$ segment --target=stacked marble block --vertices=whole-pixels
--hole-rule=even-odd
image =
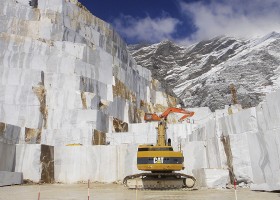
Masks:
[[[29,181],[35,182],[36,183],[40,182],[41,183],[53,183],[55,182],[54,175],[54,148],[55,147],[46,145],[40,144],[17,144],[16,147],[15,167],[15,171],[19,172],[23,172],[23,179]]]
[[[233,161],[233,168],[235,176],[242,181],[252,182],[251,189],[256,190],[262,190],[271,191],[280,190],[280,113],[279,115],[280,108],[280,90],[277,91],[266,96],[265,101],[261,103],[255,108],[248,109],[226,118],[221,121],[222,125],[222,130],[225,135],[229,135]]]
[[[153,105],[165,104],[163,106],[169,106],[168,97],[159,84],[153,84],[150,71],[137,65],[135,61],[129,54],[124,42],[109,24],[95,17],[76,1],[55,0],[39,0],[37,8],[30,7],[29,0],[16,1],[12,0],[6,1],[1,0],[2,5],[1,10],[0,46],[2,50],[0,56],[0,122],[19,127],[20,131],[20,143],[33,143],[53,145],[64,145],[68,143],[78,143],[91,146],[94,129],[103,132],[114,131],[113,118],[127,123],[138,122],[142,120],[142,116],[138,116],[141,111],[149,109],[153,111]]]
[[[194,130],[189,134],[187,142],[185,140],[183,151],[185,159],[185,168],[184,173],[191,174],[196,177],[197,181],[196,187],[215,188],[225,188],[230,183],[229,176],[229,172],[226,167],[222,167],[221,158],[223,155],[224,150],[221,145],[217,136],[217,130],[216,119],[212,118],[214,114],[207,119],[204,119],[204,124],[200,124],[199,127]]]
[[[0,161],[1,159],[0,166],[0,186],[5,186],[10,185],[21,184],[23,180],[22,177],[22,173],[20,172],[15,172],[14,168],[15,166],[14,160],[15,152],[15,148],[16,148],[14,144],[7,144],[0,141]]]
[[[128,128],[129,132],[117,133],[107,133],[106,136],[106,140],[112,145],[118,145],[123,143],[132,144],[155,144],[157,140],[157,129],[158,123],[156,122],[151,122],[147,123],[139,123],[129,124]],[[181,142],[186,140],[187,138],[188,140],[188,134],[190,134],[195,127],[198,127],[194,124],[186,123],[179,123],[177,124],[168,124],[168,129],[167,127],[166,134],[167,134],[166,138],[169,138],[173,144],[173,146],[178,146]]]
[[[7,142],[7,140],[4,141],[1,137],[0,140],[0,186],[5,186],[10,185],[21,184],[23,180],[23,176],[22,172],[15,172],[15,165],[16,165],[15,161],[16,149],[16,145],[11,141]],[[0,135],[3,135],[7,134],[7,127],[0,126]]]
[[[121,182],[125,176],[141,172],[137,170],[136,162],[137,164],[137,152],[138,144],[147,144],[145,143],[154,144],[156,141],[156,129],[157,123],[141,123],[137,124],[129,124],[129,132],[123,133],[106,133],[106,139],[111,145],[102,146],[55,146],[54,151],[55,180],[58,182],[69,183],[84,182],[88,180],[102,182]],[[184,141],[192,129],[191,125],[184,123],[180,124],[171,124],[167,130],[167,136],[172,139],[174,148],[179,149],[179,141]]]
[[[231,115],[223,114],[219,113],[216,117],[216,119],[211,119],[206,123],[192,133],[189,137],[189,142],[204,142],[206,158],[206,169],[223,169],[228,170],[231,183],[235,177],[240,184],[242,183],[249,184],[252,190],[261,190],[272,191],[279,190],[280,164],[280,147],[279,133],[280,131],[280,116],[279,111],[280,107],[280,103],[279,99],[280,95],[280,90],[267,95],[264,102],[260,103],[257,107],[242,110]]]
[[[226,188],[229,182],[229,175],[228,170],[222,169],[201,168],[200,168],[197,168],[193,170],[193,174],[196,179],[196,187],[209,188],[220,188],[218,189],[224,188],[222,189]]]
[[[116,132],[114,125],[115,120],[128,124],[142,121],[144,112],[160,112],[166,107],[175,105],[175,99],[166,94],[158,81],[152,79],[150,71],[137,65],[135,61],[129,54],[126,45],[109,24],[95,17],[76,1],[66,0],[35,0],[30,7],[30,0],[1,0],[0,16],[0,123],[7,127],[6,133],[0,136],[3,141],[14,141],[16,153],[13,157],[15,161],[15,170],[23,173],[23,178],[36,182],[51,182],[55,181],[70,182],[85,181],[89,178],[94,181],[117,181],[116,176],[106,177],[110,171],[110,163],[119,173],[123,170],[130,172],[127,167],[133,165],[130,161],[137,158],[131,155],[122,145],[98,147],[92,146],[94,131],[107,132]],[[93,160],[86,170],[87,176],[74,172],[77,167],[86,160]],[[118,148],[118,155],[124,161],[115,163],[116,158],[111,157],[111,148],[115,153]],[[67,144],[81,144],[83,147],[66,147]],[[127,146],[128,150],[132,148],[136,151],[137,147]],[[84,151],[89,152],[88,157],[83,156]],[[125,160],[122,151],[129,155]],[[101,175],[88,177],[92,173]],[[76,158],[80,158],[79,163],[75,162]],[[0,151],[0,156],[7,155]],[[4,163],[9,162],[5,156]],[[118,173],[118,177],[125,176]],[[99,172],[91,171],[95,169]]]
[[[24,179],[25,179],[35,182],[40,182],[51,183],[55,182],[70,183],[85,182],[89,180],[93,182],[112,182],[121,181],[126,175],[137,172],[135,155],[138,147],[134,145],[126,145],[126,144],[115,146],[112,145],[108,146],[99,145],[93,146],[60,146],[52,147],[45,145],[28,145],[17,145],[17,149],[18,153],[16,159],[16,170],[23,172]],[[29,161],[28,162],[24,162],[23,158]]]
[[[199,108],[184,108],[187,110],[196,112],[194,116],[182,122],[177,121],[184,115],[176,113],[170,113],[167,120],[168,124],[166,132],[167,136],[166,137],[171,139],[173,146],[177,149],[178,145],[182,144],[189,140],[189,136],[194,130],[198,130],[200,126],[204,125],[209,119],[213,119],[214,115],[208,107],[203,107]],[[128,132],[124,132],[116,134],[111,132],[106,133],[106,140],[109,144],[114,145],[118,145],[123,143],[132,144],[132,143],[137,144],[152,144],[156,143],[158,122],[146,122],[144,123],[132,123],[128,124]],[[160,112],[157,114],[159,115],[162,113]]]
[[[85,182],[88,180],[108,183],[109,182],[118,182],[122,183],[123,178],[128,175],[139,173],[136,166],[137,156],[136,158],[137,149],[137,145],[133,144],[123,144],[115,146],[116,145],[105,146],[101,145],[95,146],[65,147],[55,147],[55,180],[58,182],[68,183]]]

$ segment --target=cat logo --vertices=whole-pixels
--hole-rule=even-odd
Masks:
[[[164,159],[164,157],[154,157],[153,162],[154,160],[154,164],[162,164]]]

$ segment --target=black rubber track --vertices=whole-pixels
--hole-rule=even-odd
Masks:
[[[195,184],[196,180],[193,176],[184,174],[182,173],[140,173],[138,174],[130,175],[125,177],[123,181],[123,183],[127,188],[127,182],[129,179],[142,178],[151,178],[160,180],[161,178],[166,177],[173,177],[177,179],[187,179],[189,178],[193,180]],[[171,189],[171,187],[158,188],[156,187],[152,187],[150,188],[143,188],[146,189]],[[183,188],[189,188],[185,185],[185,181],[184,182],[183,180],[184,184]],[[175,188],[173,189],[177,189],[179,188]]]

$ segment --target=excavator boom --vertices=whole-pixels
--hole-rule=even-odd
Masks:
[[[194,114],[194,112],[187,111],[183,109],[179,108],[178,108],[173,107],[169,108],[159,116],[162,118],[166,118],[170,113],[179,113],[186,114],[188,115],[192,113]]]
[[[169,114],[172,113],[177,113],[186,114],[178,120],[180,122],[189,117],[192,117],[194,114],[194,112],[189,111],[179,108],[172,107],[170,108],[169,108],[160,115],[158,116],[157,114],[153,113],[145,113],[144,120],[148,122],[151,121],[162,121],[160,120],[164,119],[166,120]]]
[[[185,120],[185,119],[193,116],[194,114],[194,112],[189,113],[191,114],[187,114],[181,117],[178,121],[181,122]]]

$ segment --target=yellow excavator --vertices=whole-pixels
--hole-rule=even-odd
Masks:
[[[137,155],[137,166],[138,170],[146,171],[145,173],[141,173],[127,176],[124,178],[123,183],[126,187],[133,189],[170,189],[191,188],[194,186],[196,179],[192,176],[181,173],[174,172],[184,169],[184,159],[183,155],[181,151],[176,152],[171,145],[171,140],[166,138],[167,118],[170,113],[180,113],[185,114],[178,121],[182,121],[185,119],[194,115],[194,112],[187,111],[183,109],[177,108],[169,108],[159,116],[157,114],[151,113],[146,113],[144,118],[146,122],[158,121],[157,134],[157,141],[156,145],[139,145]]]

